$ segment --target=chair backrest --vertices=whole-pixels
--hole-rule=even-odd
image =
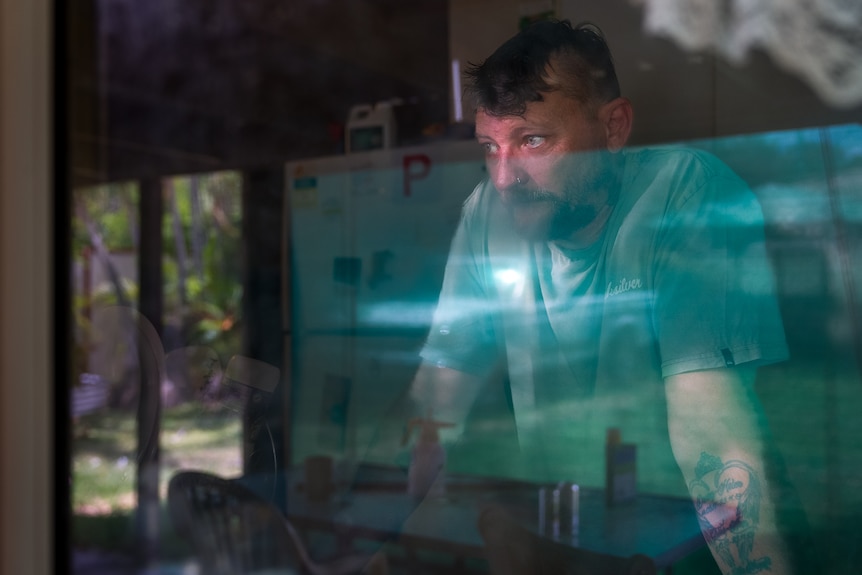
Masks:
[[[649,557],[642,555],[622,557],[599,553],[569,546],[538,536],[519,524],[505,509],[495,505],[487,507],[479,516],[478,527],[485,544],[486,554],[492,575],[535,575],[544,574],[567,575],[655,575],[657,571],[655,564]]]
[[[191,544],[201,564],[201,572],[207,575],[239,575],[255,572],[275,572],[280,573],[307,572],[313,575],[387,575],[388,561],[382,552],[373,554],[353,553],[332,557],[324,562],[315,561],[308,552],[298,532],[277,507],[247,487],[235,481],[200,471],[180,471],[173,476],[168,486],[168,503],[171,520],[178,535]]]
[[[276,507],[247,488],[234,481],[207,473],[195,471],[180,471],[169,481],[168,502],[171,521],[178,535],[190,543],[201,565],[201,572],[210,575],[237,575],[270,569],[282,571],[299,570],[297,560],[304,551],[296,548],[292,533],[288,533],[285,519]]]

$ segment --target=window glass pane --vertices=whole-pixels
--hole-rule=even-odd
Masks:
[[[84,0],[70,15],[70,162],[73,202],[72,499],[75,544],[123,551],[170,570],[194,564],[202,572],[297,567],[303,557],[281,555],[289,519],[316,562],[350,551],[385,551],[394,574],[465,566],[494,572],[494,540],[479,524],[486,506],[502,505],[541,553],[576,549],[623,557],[645,554],[661,569],[692,573],[788,571],[771,535],[788,535],[788,550],[821,557],[803,572],[856,573],[862,470],[857,412],[862,408],[862,251],[862,88],[858,34],[862,13],[842,1],[705,3],[698,0],[627,1],[385,0],[268,2]],[[217,508],[234,528],[252,515],[270,520],[226,533],[266,533],[240,540],[243,556],[204,529],[211,522],[168,498],[169,482],[191,470],[207,472],[184,494]],[[574,31],[548,18],[596,24]]]

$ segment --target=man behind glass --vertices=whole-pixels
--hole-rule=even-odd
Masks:
[[[542,21],[515,36],[469,73],[469,93],[476,101],[476,137],[485,150],[489,179],[479,184],[466,202],[451,247],[439,303],[409,397],[420,414],[431,409],[436,419],[462,421],[490,373],[503,366],[509,379],[520,450],[512,459],[511,474],[542,481],[568,480],[601,486],[604,475],[604,433],[609,428],[620,428],[625,439],[637,444],[640,484],[674,492],[673,481],[692,496],[705,538],[724,573],[792,573],[786,546],[779,535],[775,488],[767,478],[766,445],[752,388],[757,366],[786,359],[787,350],[764,245],[761,208],[744,182],[712,155],[685,148],[625,149],[634,120],[631,103],[621,95],[609,49],[596,27]]]

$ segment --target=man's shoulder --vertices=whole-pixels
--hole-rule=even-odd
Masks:
[[[715,155],[705,150],[690,145],[676,144],[631,149],[627,152],[631,160],[635,162],[642,169],[652,169],[658,172],[675,172],[685,176],[706,178],[715,177],[737,177],[731,168]]]
[[[746,188],[745,183],[731,168],[715,155],[705,150],[687,145],[667,145],[662,146],[638,148],[628,151],[629,182],[636,188],[646,191],[650,190],[654,193],[669,194],[679,200],[683,200],[709,184],[728,183],[735,187]]]

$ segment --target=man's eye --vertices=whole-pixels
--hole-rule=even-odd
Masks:
[[[529,148],[535,148],[541,145],[545,141],[544,137],[538,136],[528,136],[525,141],[526,146]]]
[[[497,147],[496,145],[492,143],[486,142],[487,143],[482,143],[482,147],[485,153],[487,154],[491,154],[496,152],[497,151]]]

